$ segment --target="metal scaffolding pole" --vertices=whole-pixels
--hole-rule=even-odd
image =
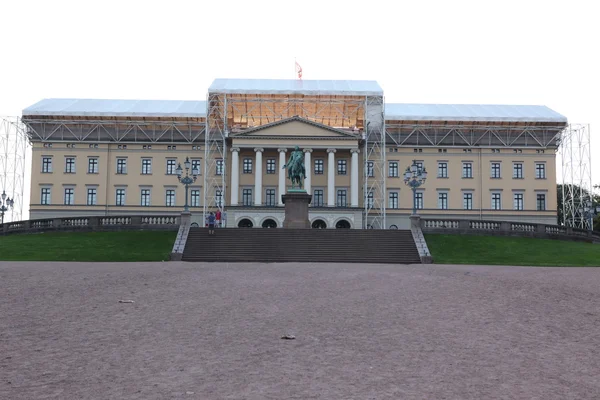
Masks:
[[[2,190],[6,191],[7,196],[14,200],[13,208],[6,212],[5,217],[5,222],[21,220],[24,206],[24,192],[25,172],[26,154],[28,142],[24,127],[19,117],[0,117],[0,195]]]
[[[226,168],[227,162],[227,150],[226,139],[228,135],[227,118],[227,94],[209,93],[207,99],[207,116],[205,142],[204,177],[203,198],[203,221],[211,210],[217,209],[223,211],[226,200],[226,180],[227,172]]]
[[[384,101],[383,96],[368,96],[365,100],[365,109],[364,107],[365,120],[364,137],[365,135],[364,154],[364,180],[363,184],[364,196],[364,221],[363,225],[365,228],[382,229],[386,229],[386,175],[385,171],[386,145],[386,134],[384,114]]]
[[[563,219],[560,223],[572,227],[583,229],[591,229],[590,223],[594,223],[588,219],[583,217],[580,210],[585,209],[585,203],[588,201],[593,202],[593,187],[591,163],[591,138],[589,125],[583,124],[570,124],[562,131],[559,151],[559,155],[561,159],[562,173],[562,194],[563,210],[562,208]]]

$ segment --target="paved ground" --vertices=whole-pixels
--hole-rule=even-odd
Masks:
[[[412,266],[316,264],[228,264],[144,263],[128,264],[50,263],[0,263],[0,399],[357,399],[600,399],[600,269],[455,266]],[[279,339],[287,332],[296,336],[295,340]],[[130,305],[118,300],[135,300]]]

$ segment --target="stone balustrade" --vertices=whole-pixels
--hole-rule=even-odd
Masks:
[[[175,231],[179,229],[180,219],[179,215],[135,215],[131,216],[101,216],[79,217],[71,217],[31,220],[8,222],[0,225],[0,234],[34,233],[38,232],[55,231],[105,231],[128,230],[171,230]]]
[[[563,226],[520,222],[496,221],[491,221],[460,219],[443,219],[421,218],[420,221],[421,230],[425,233],[440,233],[461,234],[484,235],[523,236],[553,239],[578,240],[593,242],[600,242],[600,232],[597,232],[570,227]]]

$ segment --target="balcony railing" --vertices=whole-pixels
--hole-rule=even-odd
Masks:
[[[123,230],[142,230],[146,229],[157,230],[178,230],[180,222],[180,216],[166,215],[138,215],[136,216],[103,216],[81,217],[71,217],[31,220],[8,222],[0,225],[0,234],[29,233],[48,231],[100,231]]]
[[[532,223],[514,222],[472,220],[464,219],[455,219],[421,218],[420,225],[423,232],[428,233],[442,233],[499,235],[510,236],[525,236],[542,238],[557,239],[583,240],[594,242],[600,242],[600,232],[593,231],[563,226]]]

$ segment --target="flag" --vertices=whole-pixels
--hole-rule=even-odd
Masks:
[[[298,63],[297,61],[295,62],[296,72],[298,76],[298,79],[302,79],[302,68]]]

